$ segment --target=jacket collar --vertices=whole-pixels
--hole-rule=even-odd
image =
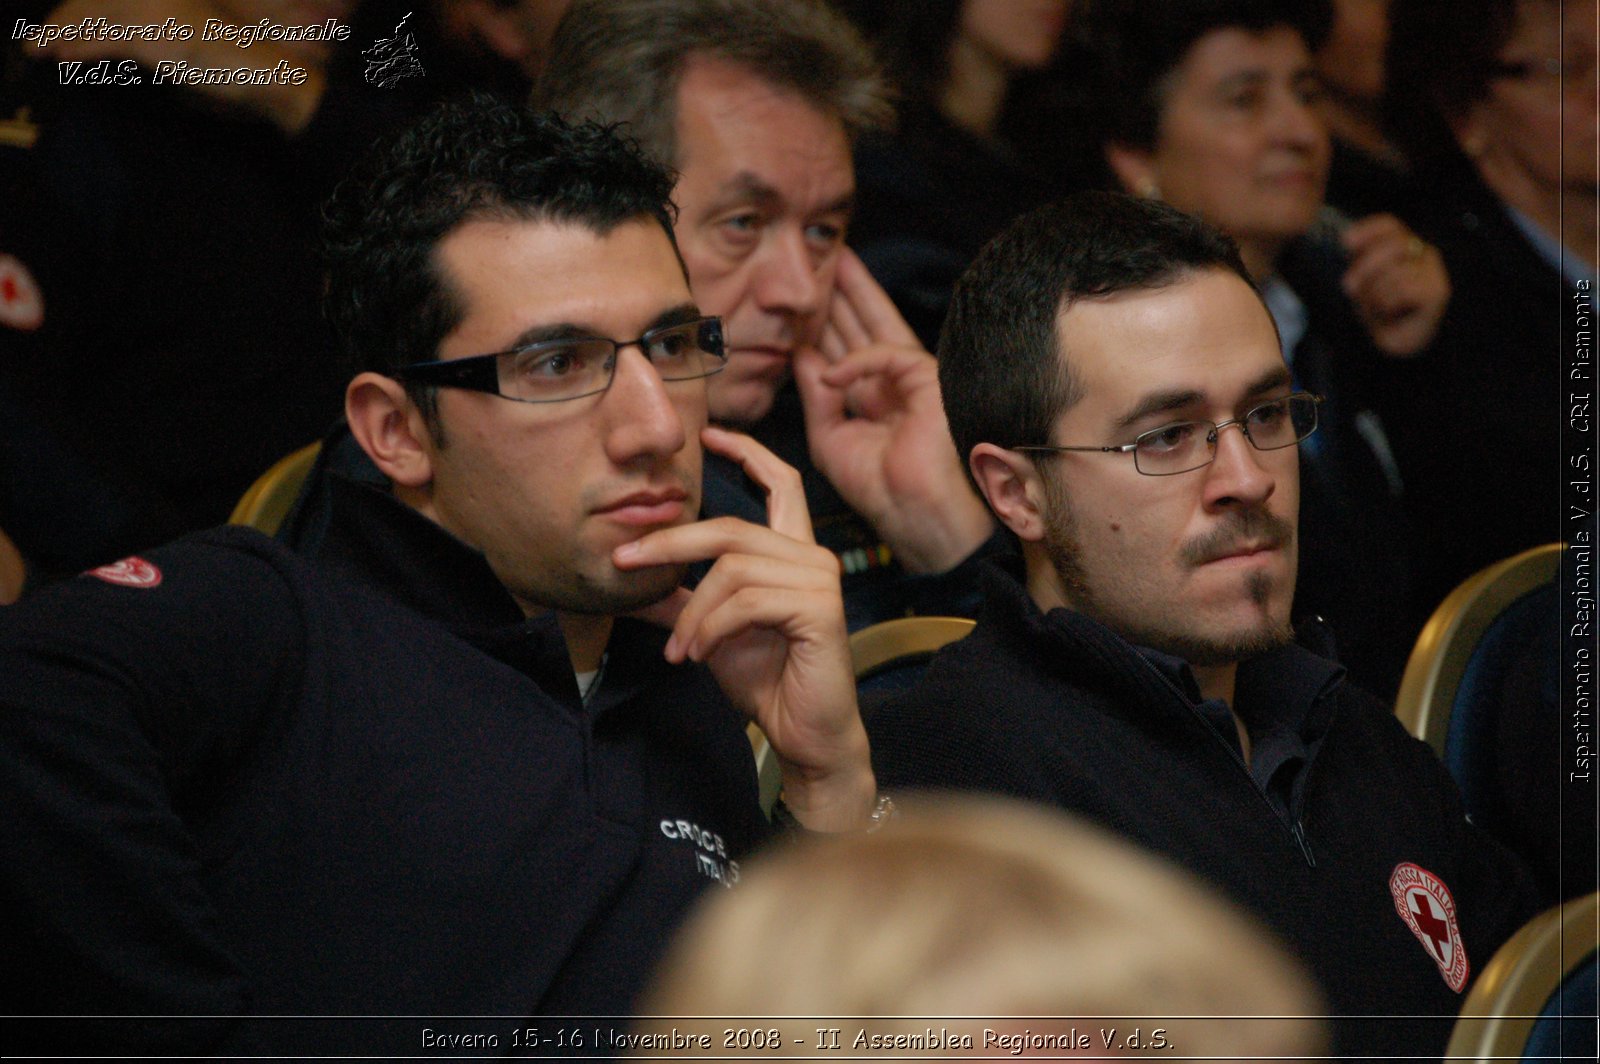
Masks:
[[[1061,675],[1075,686],[1092,685],[1135,704],[1177,697],[1190,706],[1198,703],[1198,691],[1183,662],[1169,655],[1136,647],[1101,623],[1081,613],[1057,607],[1044,614],[1033,601],[1021,579],[1020,557],[984,562],[984,607],[979,623],[994,630],[1028,660]],[[1316,734],[1327,724],[1322,708],[1345,677],[1344,667],[1317,652],[1332,641],[1320,619],[1314,618],[1297,626],[1297,641],[1240,664],[1236,702],[1249,710],[1275,706],[1303,722],[1299,730]]]
[[[395,497],[385,488],[330,473],[327,532],[313,556],[317,564],[336,569],[439,624],[458,637],[533,678],[547,692],[576,710],[582,705],[564,638],[553,610],[528,617],[493,572],[482,554]],[[608,645],[606,675],[589,710],[593,717],[624,701],[643,686],[657,681],[669,667],[661,653],[668,633],[644,622],[618,617]]]

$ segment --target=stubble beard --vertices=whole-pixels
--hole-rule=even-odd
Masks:
[[[1130,643],[1171,654],[1195,666],[1215,666],[1238,663],[1292,643],[1295,634],[1290,620],[1264,616],[1263,623],[1247,631],[1220,635],[1192,631],[1158,617],[1136,618],[1115,607],[1115,596],[1104,594],[1093,586],[1082,560],[1083,554],[1076,517],[1065,492],[1046,479],[1043,547],[1061,586],[1076,610],[1106,625]],[[1196,564],[1223,543],[1247,537],[1260,537],[1282,542],[1283,549],[1290,549],[1294,536],[1293,526],[1265,510],[1247,510],[1212,533],[1186,544],[1181,556],[1184,564]],[[1246,590],[1253,604],[1265,610],[1274,590],[1274,580],[1266,573],[1257,571],[1246,576]]]

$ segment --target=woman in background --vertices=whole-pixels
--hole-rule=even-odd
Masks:
[[[1586,290],[1592,306],[1595,280],[1597,175],[1595,0],[1417,0],[1396,6],[1390,48],[1390,126],[1431,194],[1431,208],[1416,224],[1445,256],[1455,289],[1436,352],[1402,368],[1384,407],[1420,534],[1423,590],[1436,600],[1477,569],[1518,551],[1561,538],[1561,431],[1564,364],[1576,365],[1575,297]]]
[[[1073,179],[1048,170],[1038,138],[1024,132],[1024,123],[1037,123],[1047,70],[1057,51],[1069,9],[1068,0],[860,0],[846,6],[874,42],[903,95],[899,125],[893,134],[863,138],[857,149],[857,206],[851,242],[929,348],[933,347],[954,282],[982,245],[1016,215],[1071,190]]]

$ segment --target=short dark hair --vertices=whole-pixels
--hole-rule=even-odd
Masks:
[[[1129,290],[1160,288],[1202,269],[1227,269],[1255,288],[1232,240],[1207,223],[1161,203],[1117,193],[1085,192],[1023,215],[983,249],[956,286],[938,346],[939,378],[951,434],[964,463],[981,441],[1007,447],[1048,442],[1054,422],[1082,396],[1066,351],[1060,350],[1059,318],[1078,300]]]
[[[1065,66],[1080,83],[1073,94],[1079,101],[1081,127],[1092,131],[1099,146],[1116,143],[1144,149],[1155,148],[1170,75],[1201,38],[1217,30],[1238,29],[1260,34],[1283,26],[1298,32],[1311,52],[1319,48],[1330,32],[1333,15],[1330,0],[1137,0],[1075,0],[1068,24]]]
[[[690,57],[716,57],[747,68],[775,87],[793,92],[820,111],[838,118],[852,142],[862,133],[888,127],[893,114],[885,78],[858,29],[820,0],[576,0],[557,27],[545,72],[534,92],[534,104],[571,116],[621,124],[655,156],[670,165],[677,164],[675,131],[677,87]]]
[[[556,116],[534,114],[476,94],[435,108],[414,125],[375,147],[337,188],[324,209],[324,253],[328,272],[324,307],[346,353],[358,368],[392,376],[403,366],[436,359],[439,342],[459,323],[464,308],[441,276],[434,251],[444,237],[466,221],[483,218],[578,223],[603,235],[622,222],[653,219],[672,241],[672,175],[610,129],[591,123],[573,125]],[[436,408],[432,390],[423,385],[409,390],[433,426]]]

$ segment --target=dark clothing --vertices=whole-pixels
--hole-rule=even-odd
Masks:
[[[932,107],[908,104],[895,133],[864,136],[856,149],[856,208],[851,226],[850,242],[929,351],[934,349],[955,282],[983,246],[1015,217],[1068,191],[1033,168],[1001,142],[976,136],[952,123]]]
[[[176,1016],[527,1016],[625,1013],[682,909],[707,883],[737,879],[737,860],[764,832],[743,724],[702,667],[670,667],[661,656],[665,632],[619,619],[598,689],[584,704],[554,615],[525,618],[480,555],[384,493],[339,481],[319,557],[308,561],[250,529],[214,529],[147,554],[160,583],[121,587],[119,571],[99,570],[0,613],[0,843],[14,856],[4,867],[6,1012]],[[75,1021],[39,1051],[414,1053],[423,1023],[392,1021],[382,1030],[249,1019],[167,1026],[132,1020],[108,1030]]]
[[[986,586],[985,608],[974,633],[938,654],[917,688],[874,712],[868,723],[880,785],[980,789],[1045,802],[1088,817],[1197,873],[1264,920],[1319,979],[1334,1019],[1336,1054],[1439,1056],[1462,1000],[1399,912],[1393,881],[1407,863],[1421,867],[1446,886],[1470,971],[1476,972],[1534,909],[1530,881],[1516,861],[1465,821],[1454,786],[1426,745],[1407,736],[1394,718],[1343,679],[1342,668],[1300,646],[1284,647],[1239,667],[1235,705],[1257,743],[1257,765],[1245,765],[1231,722],[1203,711],[1191,679],[1180,682],[1115,634],[1087,617],[1061,608],[1041,615],[1017,578],[995,571]],[[1360,1015],[1439,1017],[1362,1023]]]
[[[403,89],[388,91],[364,83],[359,51],[346,46],[331,59],[328,87],[308,125],[291,138],[263,118],[225,107],[196,90],[155,83],[153,70],[128,63],[127,75],[143,82],[108,86],[57,84],[57,63],[42,63],[17,98],[31,109],[38,136],[32,146],[0,145],[0,180],[7,206],[0,220],[0,253],[15,255],[38,283],[45,308],[36,329],[0,328],[0,390],[29,412],[26,429],[0,422],[0,516],[37,573],[61,577],[220,523],[256,477],[283,455],[314,440],[339,413],[346,371],[321,312],[322,273],[316,249],[321,203],[357,155],[379,134],[402,123],[417,104]]]
[[[1303,241],[1291,246],[1280,262],[1281,277],[1304,303],[1307,329],[1289,357],[1296,384],[1322,396],[1317,433],[1300,447],[1300,551],[1294,617],[1321,616],[1339,636],[1338,656],[1356,683],[1388,702],[1393,698],[1421,623],[1413,603],[1413,536],[1403,504],[1406,489],[1389,447],[1386,422],[1379,416],[1375,378],[1385,360],[1373,346],[1338,285],[1345,265],[1339,248]]]
[[[1417,535],[1419,588],[1425,609],[1434,608],[1455,585],[1481,568],[1527,548],[1561,539],[1563,365],[1579,365],[1578,347],[1588,348],[1589,334],[1578,330],[1576,288],[1540,255],[1488,191],[1464,183],[1438,188],[1434,213],[1416,224],[1420,234],[1439,248],[1451,277],[1452,295],[1435,344],[1422,358],[1385,367],[1382,409],[1407,486],[1407,502]]]
[[[868,522],[848,506],[811,460],[800,397],[792,383],[780,389],[771,412],[750,430],[751,436],[801,473],[817,542],[839,556],[848,629],[855,631],[869,625],[909,615],[975,616],[981,602],[981,559],[1010,550],[1009,534],[999,530],[958,566],[941,574],[906,573]],[[710,452],[705,455],[703,513],[707,516],[731,515],[760,524],[767,524],[765,493],[736,463]]]
[[[1326,203],[1351,219],[1358,219],[1380,213],[1393,214],[1410,224],[1430,198],[1430,189],[1414,177],[1408,169],[1392,160],[1371,154],[1345,141],[1334,137],[1325,196]]]

